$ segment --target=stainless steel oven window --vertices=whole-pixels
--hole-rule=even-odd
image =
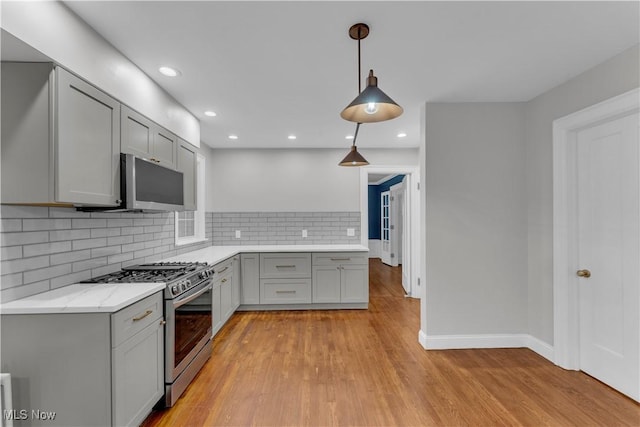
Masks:
[[[211,336],[212,332],[212,305],[211,282],[209,279],[203,286],[196,287],[192,293],[181,298],[166,301],[167,326],[166,331],[167,360],[166,373],[167,381],[172,381],[176,379]]]

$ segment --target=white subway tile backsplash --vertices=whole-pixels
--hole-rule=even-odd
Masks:
[[[45,207],[23,206],[9,205],[0,205],[0,216],[3,218],[49,218],[49,209]]]
[[[23,224],[22,231],[56,230],[62,230],[71,228],[71,219],[23,219]]]
[[[22,252],[22,246],[11,246],[9,247],[4,247],[0,248],[0,259],[4,261],[5,260],[9,260],[22,258],[23,257]]]
[[[13,274],[8,274],[0,276],[0,289],[8,289],[13,287],[18,286],[23,284],[23,273],[15,273]]]
[[[142,263],[152,258],[158,259],[175,256],[173,214],[147,214],[98,212],[94,213],[79,212],[69,208],[17,207],[3,205],[0,210],[3,216],[0,223],[2,247],[0,268],[3,275],[0,281],[0,297],[6,301],[76,282],[90,277],[115,271],[123,265]],[[211,245],[212,232],[209,228],[206,233],[210,241],[203,244],[189,245],[181,249],[185,252]],[[206,214],[206,226],[212,227],[212,215]]]
[[[9,260],[2,260],[0,264],[0,268],[3,275],[8,274],[22,272],[27,271],[32,269],[36,269],[46,267],[50,265],[48,256],[39,256],[35,257],[29,258],[24,258]]]
[[[27,245],[23,246],[23,253],[24,257],[30,257],[42,255],[55,253],[66,252],[71,251],[71,242],[67,241],[63,241],[61,242],[46,243]]]
[[[81,219],[72,219],[72,228],[76,229],[81,228],[105,228],[107,225],[107,220],[98,218],[83,218]]]
[[[87,270],[56,277],[50,280],[50,288],[53,289],[79,282],[91,278],[91,272]]]
[[[50,261],[51,265],[55,265],[67,263],[72,263],[78,261],[86,260],[91,258],[91,251],[92,250],[88,249],[76,251],[56,254],[50,256]]]
[[[107,257],[89,259],[82,261],[74,262],[72,265],[72,270],[75,272],[87,270],[91,270],[99,267],[107,265]]]
[[[72,246],[73,250],[96,248],[106,246],[106,238],[91,238],[93,239],[88,239],[76,240],[72,241]]]
[[[205,218],[207,241],[195,244],[176,247],[174,243],[174,213],[151,214],[98,212],[94,213],[80,212],[68,208],[18,207],[3,205],[0,209],[3,216],[1,237],[2,247],[2,276],[0,280],[0,297],[7,301],[116,271],[125,266],[155,261],[209,246],[214,245],[359,243],[360,212],[268,212],[206,213]],[[356,236],[346,237],[345,228],[354,228]],[[235,239],[235,230],[241,230],[241,239]],[[301,238],[303,228],[307,230],[308,238]]]
[[[49,233],[46,231],[39,231],[35,232],[21,232],[1,233],[0,238],[0,245],[4,247],[5,246],[12,246],[28,244],[40,243],[47,242],[49,238]]]
[[[49,231],[49,240],[53,242],[58,241],[68,240],[70,241],[82,239],[87,239],[91,237],[91,230],[87,229],[79,229],[75,230],[67,230],[53,231]]]
[[[71,264],[62,264],[62,265],[27,271],[23,273],[23,279],[24,283],[31,283],[39,281],[46,280],[66,274],[71,273],[72,269]]]
[[[0,232],[13,232],[22,231],[22,224],[23,220],[21,219],[4,219],[4,218],[0,220]]]

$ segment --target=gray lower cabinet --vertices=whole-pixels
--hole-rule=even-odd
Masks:
[[[241,289],[240,291],[241,283],[241,269],[240,254],[233,257],[232,266],[233,266],[232,289],[232,313],[239,307],[240,303],[240,297]]]
[[[313,253],[313,273],[312,277],[313,283],[313,303],[361,303],[368,302],[369,296],[368,287],[368,253]]]
[[[240,255],[241,275],[240,303],[243,305],[253,305],[260,304],[260,255],[257,253],[244,253]]]
[[[118,206],[120,197],[119,175],[120,131],[120,103],[95,87],[65,70],[50,63],[30,63],[2,62],[2,113],[1,134],[2,182],[2,203],[32,203],[78,205]]]
[[[260,304],[306,304],[311,303],[311,253],[262,253],[260,256]]]
[[[234,261],[233,257],[214,265],[214,270],[216,274],[214,277],[212,295],[213,301],[212,334],[215,335],[222,327],[231,316],[237,307],[234,306],[233,296],[234,272],[233,265]]]
[[[14,410],[27,410],[26,420],[14,420],[15,426],[138,426],[164,394],[164,330],[162,293],[159,292],[115,313],[81,313],[2,315],[2,329],[1,370],[12,375]],[[42,420],[32,416],[32,411],[56,412],[54,419]]]

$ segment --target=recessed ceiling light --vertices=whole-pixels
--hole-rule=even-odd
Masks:
[[[180,71],[171,67],[163,66],[159,68],[160,73],[161,73],[166,76],[171,77],[175,77],[180,75]]]
[[[403,138],[407,136],[407,134],[403,132],[399,133],[397,135],[398,138]]]
[[[232,140],[237,140],[238,138],[238,136],[234,134],[232,134],[227,137]]]
[[[213,117],[218,116],[216,115],[218,114],[213,111],[205,111],[204,113],[206,116]]]
[[[345,139],[350,140],[351,140],[355,137],[352,135],[347,135],[345,138]]]
[[[295,140],[297,137],[294,135],[289,135],[288,138],[290,140]]]

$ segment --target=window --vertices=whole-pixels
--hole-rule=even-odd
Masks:
[[[204,156],[197,154],[196,178],[197,182],[197,199],[196,203],[197,207],[196,211],[175,212],[175,245],[178,246],[205,241],[205,160]]]

